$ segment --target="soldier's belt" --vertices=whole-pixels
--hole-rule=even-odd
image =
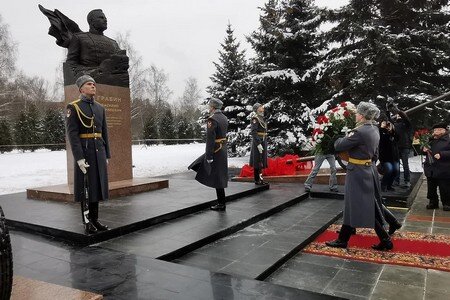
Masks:
[[[372,160],[368,159],[357,159],[349,157],[349,158],[348,162],[356,165],[361,165],[370,166],[372,164]]]
[[[101,138],[102,136],[102,134],[100,133],[83,133],[78,135],[80,136],[78,137],[87,139],[92,138]]]
[[[218,143],[219,145],[218,149],[217,149],[213,152],[216,153],[222,149],[223,145],[227,140],[226,138],[218,138],[220,139],[215,139],[215,143]]]
[[[268,135],[267,134],[266,132],[257,132],[257,135],[260,136],[264,137]]]

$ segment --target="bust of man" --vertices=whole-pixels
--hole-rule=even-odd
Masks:
[[[76,79],[85,74],[89,75],[95,79],[97,83],[125,86],[129,86],[129,77],[128,73],[129,61],[124,50],[120,49],[116,41],[102,34],[107,28],[107,18],[101,9],[96,9],[89,12],[87,19],[89,26],[89,32],[82,32],[76,23],[57,10],[51,11],[39,5],[39,9],[48,17],[51,24],[49,34],[53,36],[57,39],[57,44],[68,49],[67,61],[64,65],[64,79],[65,85],[74,84]]]

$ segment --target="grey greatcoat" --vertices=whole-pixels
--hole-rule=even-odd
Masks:
[[[197,172],[196,179],[199,182],[209,187],[216,188],[226,188],[228,183],[228,172],[227,151],[226,136],[228,128],[228,119],[220,110],[216,110],[214,114],[208,118],[207,122],[206,145],[205,154],[201,156],[188,167]],[[212,163],[208,163],[207,160],[212,160]]]
[[[67,129],[67,136],[70,143],[74,159],[74,193],[75,201],[81,201],[84,197],[83,189],[84,185],[84,175],[78,166],[77,161],[84,158],[89,165],[88,170],[90,202],[97,202],[100,200],[107,200],[109,197],[107,167],[107,159],[111,158],[110,153],[106,117],[104,107],[94,100],[86,98],[82,94],[81,98],[68,104],[67,109],[66,121]],[[95,132],[98,136],[94,138],[86,138],[80,137],[80,134],[91,134]]]
[[[348,151],[350,157],[356,159],[373,161],[368,166],[364,165],[354,164],[349,162],[347,166],[347,170],[345,182],[345,193],[344,197],[345,203],[343,224],[355,227],[375,228],[375,212],[376,208],[380,213],[382,217],[381,209],[380,185],[375,163],[378,155],[379,135],[379,130],[377,126],[368,122],[356,128],[346,137],[337,139],[334,145],[337,152]],[[384,220],[379,220],[382,225]]]
[[[268,163],[267,162],[267,124],[262,116],[254,114],[251,121],[251,131],[252,141],[250,157],[250,163],[249,161],[250,166],[254,168],[259,169],[267,168]],[[258,145],[263,145],[263,151],[261,154],[258,149]]]

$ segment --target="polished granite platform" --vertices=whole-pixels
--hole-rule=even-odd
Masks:
[[[315,185],[311,194],[304,193],[303,184],[279,184],[271,184],[270,189],[232,199],[225,212],[218,212],[207,209],[212,200],[194,204],[197,209],[184,211],[184,215],[161,221],[148,227],[88,246],[75,245],[42,234],[36,235],[13,230],[11,234],[13,249],[15,275],[21,276],[103,295],[106,299],[365,299],[368,290],[362,281],[364,276],[353,285],[351,279],[361,273],[346,270],[356,265],[352,263],[340,263],[340,268],[323,277],[329,269],[321,267],[315,257],[310,255],[308,263],[296,264],[300,249],[340,216],[343,206],[343,186],[339,187],[339,193],[329,193],[327,185]],[[193,205],[192,197],[201,186],[189,178],[189,174],[179,174],[170,178],[171,190],[178,181],[180,188],[176,194],[181,201],[172,202],[159,195],[149,211],[142,211],[148,198],[138,198],[136,209],[131,199],[101,208],[113,218],[123,213],[125,219],[131,211],[138,215],[154,213],[160,217],[165,208],[180,210],[180,205]],[[233,191],[243,191],[255,185],[242,183],[231,183],[226,195]],[[209,193],[210,199],[215,199],[214,189],[204,188],[202,195]],[[72,213],[79,214],[78,205]],[[344,275],[336,277],[340,272]],[[344,276],[347,271],[349,278]]]
[[[81,220],[80,203],[67,203],[27,199],[25,193],[18,193],[6,195],[0,195],[0,203],[5,213],[8,226],[16,229],[34,233],[43,234],[78,243],[90,244],[120,236],[163,222],[174,219],[206,209],[215,202],[216,197],[215,190],[202,185],[193,180],[179,179],[170,179],[171,184],[170,188],[153,191],[109,200],[100,204],[99,213],[99,220],[109,226],[111,230],[93,235],[86,235]],[[226,191],[227,201],[231,201],[266,190],[270,186],[256,186],[250,183],[244,184],[230,183]]]

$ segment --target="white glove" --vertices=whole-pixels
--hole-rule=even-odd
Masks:
[[[211,160],[207,160],[207,161],[210,165],[213,161],[212,158]]]
[[[257,147],[258,151],[262,154],[264,149],[262,145],[260,143]]]
[[[85,159],[81,159],[77,161],[77,163],[79,167],[83,173],[84,174],[88,173],[87,172],[87,169],[90,165],[87,164]]]

